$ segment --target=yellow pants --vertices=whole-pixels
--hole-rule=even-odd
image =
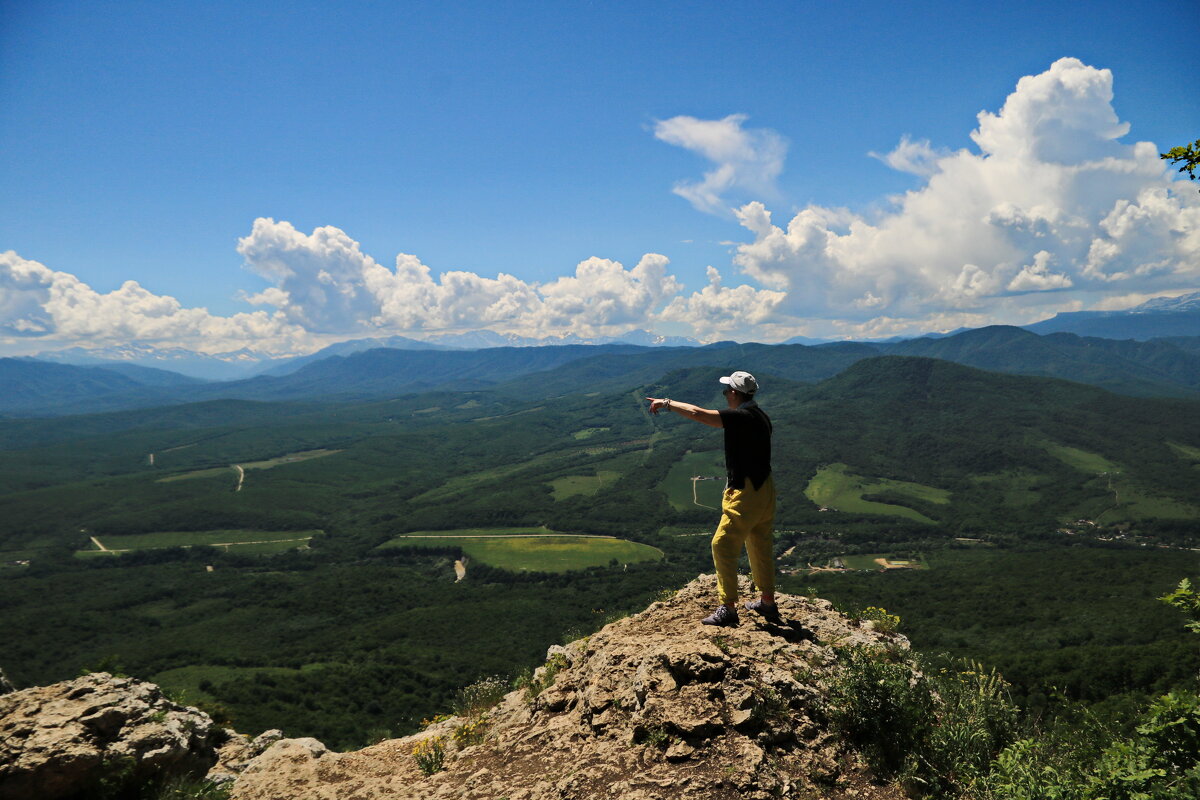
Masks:
[[[772,524],[775,512],[776,496],[773,477],[769,476],[757,491],[748,478],[743,489],[726,488],[722,504],[723,515],[712,541],[712,552],[717,573],[720,603],[733,604],[738,599],[737,564],[743,545],[747,549],[753,579],[760,592],[773,593],[775,585]]]

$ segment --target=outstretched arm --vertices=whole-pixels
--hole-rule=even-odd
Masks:
[[[688,403],[670,400],[669,398],[646,398],[650,403],[650,412],[656,414],[661,410],[672,411],[688,418],[716,428],[723,428],[722,418],[717,410],[707,409]]]

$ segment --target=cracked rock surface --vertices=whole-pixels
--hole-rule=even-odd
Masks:
[[[825,683],[838,663],[833,646],[879,645],[908,648],[905,638],[858,627],[824,601],[778,595],[782,624],[770,623],[743,609],[738,628],[712,628],[699,623],[716,602],[715,576],[699,576],[670,598],[547,655],[562,665],[548,687],[535,697],[523,689],[511,693],[488,713],[487,733],[482,743],[460,748],[453,743],[453,732],[468,720],[453,717],[414,735],[347,753],[331,752],[314,739],[283,739],[249,762],[234,784],[232,800],[312,799],[521,800],[624,798],[631,800],[671,800],[687,798],[902,798],[897,788],[874,783],[856,754],[839,743],[826,726]],[[440,737],[445,749],[444,769],[424,776],[413,756],[414,746]]]
[[[228,736],[205,713],[170,702],[154,684],[104,673],[94,673],[69,681],[0,694],[0,800],[56,800],[91,788],[108,772],[127,768],[135,774],[183,773],[201,776],[217,761],[216,745]]]

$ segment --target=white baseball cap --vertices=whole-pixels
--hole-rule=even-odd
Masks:
[[[728,376],[719,378],[720,383],[729,385],[732,388],[746,395],[752,395],[760,388],[754,376],[747,372],[743,371],[737,371]]]

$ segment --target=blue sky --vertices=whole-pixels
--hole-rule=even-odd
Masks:
[[[1194,250],[1195,200],[1178,185],[1168,189],[1168,209],[1142,193],[1163,184],[1133,152],[1136,141],[1163,148],[1200,138],[1199,61],[1194,42],[1200,11],[1195,2],[991,4],[763,2],[736,8],[727,3],[322,3],[16,2],[0,5],[0,251],[13,251],[0,278],[0,351],[13,352],[132,339],[213,350],[273,342],[277,352],[383,332],[427,333],[482,327],[531,333],[615,333],[634,326],[695,335],[777,340],[789,334],[867,335],[1047,316],[1061,309],[1131,304],[1141,297],[1200,288]],[[866,255],[879,248],[904,249],[905,236],[955,237],[930,229],[939,210],[899,211],[894,196],[924,190],[953,168],[928,166],[961,150],[980,158],[978,112],[998,114],[1022,77],[1043,75],[1066,56],[1083,66],[1054,73],[1066,93],[1088,86],[1090,107],[1065,110],[1061,137],[1123,146],[1110,154],[1143,176],[1095,207],[1079,207],[1086,186],[1051,182],[1045,204],[1024,191],[1037,163],[979,179],[1016,187],[985,199],[988,210],[1018,208],[1026,231],[1031,208],[1054,207],[1047,225],[1085,216],[1092,245],[1058,229],[1061,248],[1010,239],[993,252],[960,241],[940,274],[917,286],[922,267]],[[804,209],[822,209],[812,230],[838,240],[821,254],[736,215],[756,200],[781,232]],[[1099,265],[1095,240],[1115,237],[1121,201],[1156,219],[1161,239],[1109,243],[1122,253]],[[1100,131],[1105,87],[1090,78],[1108,69],[1112,110],[1129,132]],[[397,285],[397,254],[415,255],[432,276]],[[919,146],[905,172],[884,163],[904,137]],[[882,229],[892,217],[893,235],[855,239],[854,222]],[[437,277],[448,270],[474,275],[467,288],[450,288]],[[1049,88],[1030,114],[1046,115],[1060,96]],[[344,234],[332,246],[309,236],[327,225]],[[1022,147],[998,144],[992,172]],[[724,162],[731,180],[701,186]],[[1046,129],[1021,128],[1051,149]],[[957,191],[946,188],[939,203],[953,208]],[[129,280],[142,290],[112,296]],[[439,312],[408,313],[423,302]],[[661,124],[677,120],[674,140]],[[606,296],[608,310],[587,305]]]

